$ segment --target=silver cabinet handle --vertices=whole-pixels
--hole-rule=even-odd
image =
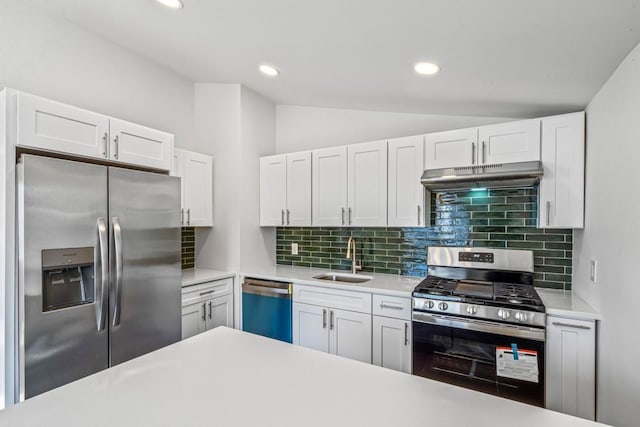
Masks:
[[[348,224],[351,225],[352,223],[352,209],[350,206],[348,209]]]
[[[289,225],[290,223],[290,211],[288,208],[286,211],[286,224]]]
[[[329,324],[329,329],[332,330],[333,330],[334,326],[334,314],[333,310],[330,310],[329,313],[329,319],[330,317]]]
[[[402,306],[394,305],[390,305],[385,303],[381,303],[380,306],[381,309],[388,308],[388,309],[403,310],[403,308]]]
[[[202,320],[205,321],[206,321],[206,302],[203,302],[202,307]]]
[[[420,226],[421,224],[421,207],[418,203],[417,208],[417,225]]]
[[[190,225],[190,209],[191,208],[187,209],[187,225]]]
[[[114,237],[115,266],[116,266],[115,283],[115,298],[113,318],[113,326],[119,325],[121,316],[122,306],[123,270],[123,259],[122,236],[122,230],[118,217],[113,217],[112,221]]]
[[[281,225],[285,225],[285,211],[283,208],[281,211]]]
[[[546,225],[549,226],[550,224],[550,211],[551,203],[552,202],[548,201],[546,203]]]
[[[407,346],[409,342],[408,337],[408,324],[406,321],[404,325],[405,326],[404,331],[404,345]]]
[[[484,141],[482,141],[482,163],[484,164],[486,161],[486,142]]]
[[[94,294],[97,298],[96,302],[97,318],[97,330],[100,331],[105,328],[106,315],[108,308],[108,297],[107,293],[108,287],[109,270],[108,261],[108,247],[107,226],[103,217],[99,217],[97,220],[99,255],[95,260],[99,260],[99,266],[96,270],[100,272],[100,276],[94,278]],[[100,290],[98,293],[96,287],[99,280],[100,284]]]
[[[114,138],[115,147],[114,154],[114,158],[117,159],[118,159],[119,151],[119,137],[117,134]]]
[[[475,145],[476,145],[475,142],[472,142],[471,149],[472,147],[472,159],[471,164],[474,165],[475,163],[475,156],[476,158],[475,149],[476,148]]]
[[[209,307],[209,311],[208,318],[211,319],[212,319],[212,301],[209,301],[208,305]]]
[[[341,221],[342,225],[345,225],[345,208],[343,208],[345,207],[341,208]]]
[[[109,133],[105,132],[102,139],[104,148],[102,153],[103,157],[107,158],[108,140],[108,134]]]
[[[210,290],[202,292],[199,293],[200,297],[201,296],[212,294],[215,292],[215,288],[214,290]]]
[[[181,208],[181,225],[184,225],[184,208]]]
[[[589,330],[592,328],[587,326],[582,325],[578,325],[560,322],[552,322],[552,325],[562,327],[567,327],[585,330]]]
[[[323,329],[325,329],[327,325],[327,318],[326,320],[327,314],[327,310],[325,309],[323,309]]]

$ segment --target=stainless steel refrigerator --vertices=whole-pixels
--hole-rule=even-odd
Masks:
[[[17,371],[19,400],[25,399],[178,341],[181,335],[180,286],[180,184],[179,178],[153,173],[23,154],[17,167],[18,207],[18,338]]]

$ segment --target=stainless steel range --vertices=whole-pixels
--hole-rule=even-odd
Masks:
[[[533,286],[533,255],[532,251],[449,247],[429,247],[428,252],[428,276],[413,290],[413,374],[544,407],[544,367],[545,309]]]

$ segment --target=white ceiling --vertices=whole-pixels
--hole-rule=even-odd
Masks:
[[[150,0],[20,0],[24,4],[45,9],[173,70],[193,81],[241,83],[261,93],[276,103],[385,111],[518,117],[527,117],[578,110],[584,107],[630,50],[640,41],[640,0],[269,0],[184,0],[184,10],[172,11]],[[423,60],[437,62],[443,69],[436,77],[419,77],[412,71],[413,63]],[[260,62],[272,63],[282,72],[276,80],[265,77],[256,70]]]

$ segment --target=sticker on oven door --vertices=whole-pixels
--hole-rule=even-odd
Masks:
[[[496,347],[496,364],[497,376],[537,383],[539,382],[538,356],[536,351],[522,349],[511,347]]]

